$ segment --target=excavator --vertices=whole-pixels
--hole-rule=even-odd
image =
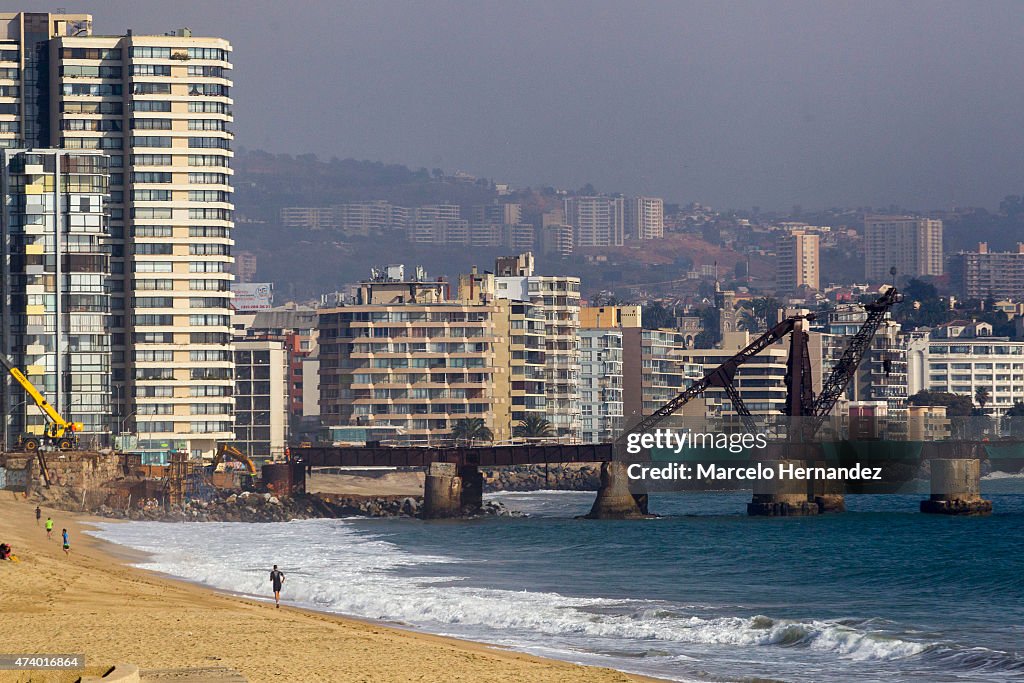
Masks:
[[[84,428],[82,423],[68,421],[52,406],[21,370],[17,368],[7,356],[0,352],[0,362],[8,372],[25,391],[48,419],[48,423],[43,434],[26,433],[19,435],[18,443],[21,448],[29,452],[37,452],[42,445],[51,446],[63,451],[78,449],[78,433]]]
[[[222,442],[219,446],[212,464],[212,469],[215,470],[226,457],[241,463],[245,465],[248,474],[255,477],[257,473],[256,467],[252,460],[235,447]]]

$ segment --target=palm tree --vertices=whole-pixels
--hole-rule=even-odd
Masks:
[[[738,329],[753,332],[758,332],[760,329],[760,324],[753,312],[745,308],[741,308],[737,325]]]
[[[456,443],[465,442],[471,444],[475,441],[482,441],[486,442],[493,441],[493,433],[487,426],[483,418],[464,418],[456,422],[452,427],[451,434]]]
[[[762,297],[744,301],[737,304],[736,309],[739,310],[738,328],[752,332],[758,332],[766,330],[774,323],[780,303],[772,297]]]
[[[552,424],[546,419],[537,415],[529,415],[514,428],[513,433],[515,437],[536,438],[552,438],[555,434]]]
[[[991,395],[989,391],[986,387],[980,386],[975,390],[974,401],[978,404],[982,411],[984,411],[985,407],[991,400]]]

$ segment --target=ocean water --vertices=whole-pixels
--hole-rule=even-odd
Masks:
[[[268,573],[274,562],[287,574],[284,601],[310,608],[396,623],[405,627],[488,642],[540,655],[683,681],[1024,681],[1024,478],[996,476],[982,483],[997,512],[988,518],[951,518],[918,514],[919,496],[849,496],[847,514],[798,519],[747,518],[743,513],[749,493],[652,495],[651,508],[661,519],[622,522],[575,520],[590,508],[594,494],[551,492],[497,494],[494,498],[529,514],[529,518],[426,522],[415,520],[313,520],[274,524],[172,524],[149,522],[99,524],[95,536],[154,554],[142,567],[239,593],[270,599]]]

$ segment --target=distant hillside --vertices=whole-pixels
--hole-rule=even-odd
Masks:
[[[413,169],[400,165],[350,159],[320,160],[313,154],[295,156],[257,151],[240,151],[235,160],[235,202],[238,213],[243,217],[271,222],[278,220],[281,208],[288,206],[327,206],[343,202],[379,199],[406,206],[445,202],[466,205],[488,203],[496,196],[492,183],[485,179],[469,182],[445,177],[441,170]]]

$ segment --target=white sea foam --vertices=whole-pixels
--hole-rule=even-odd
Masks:
[[[993,471],[980,478],[984,481],[988,481],[1010,479],[1024,479],[1024,472],[1013,473],[998,471]]]
[[[438,632],[466,635],[529,649],[557,640],[565,651],[587,651],[595,642],[659,650],[651,641],[682,646],[772,646],[799,647],[847,660],[884,661],[917,655],[928,645],[891,638],[831,621],[786,621],[764,617],[708,617],[708,608],[651,601],[566,596],[550,592],[514,591],[468,586],[456,576],[422,576],[433,565],[448,565],[459,560],[449,557],[411,553],[341,520],[317,520],[276,524],[211,523],[178,525],[150,522],[99,525],[96,536],[154,554],[139,566],[235,592],[268,598],[270,565],[278,564],[287,576],[284,596],[290,603],[361,617],[401,622]]]

